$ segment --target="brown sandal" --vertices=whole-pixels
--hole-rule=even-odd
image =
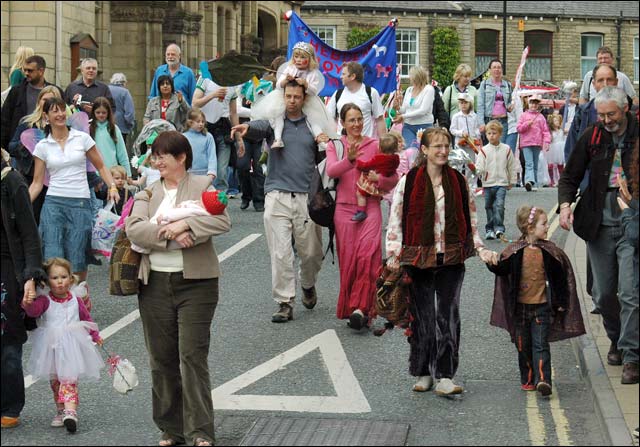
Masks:
[[[196,438],[194,442],[194,445],[197,446],[213,446],[213,443],[203,438]]]

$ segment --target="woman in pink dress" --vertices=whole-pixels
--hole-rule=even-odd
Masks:
[[[367,219],[361,222],[351,221],[357,207],[356,185],[360,172],[356,167],[356,160],[367,162],[379,152],[378,140],[362,135],[363,125],[362,111],[357,105],[350,103],[344,105],[340,113],[343,130],[341,141],[344,148],[344,157],[338,161],[334,144],[329,142],[327,149],[327,172],[330,177],[339,179],[337,188],[336,207],[334,218],[340,275],[340,292],[337,307],[337,317],[341,319],[349,319],[349,326],[357,331],[367,325],[373,307],[376,291],[375,282],[382,262],[381,243],[382,219],[379,197],[368,197],[366,207]],[[374,171],[370,171],[368,179],[376,183],[380,191],[392,191],[398,180],[397,173],[385,178]]]

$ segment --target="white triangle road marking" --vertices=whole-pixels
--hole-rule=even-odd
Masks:
[[[218,387],[212,391],[214,409],[237,410],[256,410],[325,413],[364,413],[371,412],[371,408],[355,376],[337,335],[334,330],[326,330],[283,353]],[[318,348],[326,366],[337,396],[295,396],[273,395],[236,395],[235,393],[241,390],[302,357]]]

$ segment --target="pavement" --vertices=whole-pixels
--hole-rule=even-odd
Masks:
[[[638,439],[633,437],[633,430],[639,426],[639,385],[621,385],[620,380],[623,366],[612,366],[607,364],[606,358],[610,343],[603,326],[601,316],[589,313],[592,308],[592,300],[586,291],[586,245],[584,241],[571,232],[567,238],[564,250],[571,260],[576,278],[579,296],[582,302],[582,312],[587,334],[583,336],[572,339],[572,344],[578,358],[584,379],[587,383],[587,387],[591,392],[596,414],[604,431],[603,436],[609,441],[609,445],[616,445],[625,446],[638,445]]]

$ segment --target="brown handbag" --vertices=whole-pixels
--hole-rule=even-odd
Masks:
[[[375,304],[375,311],[377,315],[388,320],[385,329],[374,331],[374,335],[382,335],[386,330],[396,326],[406,329],[409,325],[409,285],[411,281],[404,269],[392,270],[385,265],[383,267],[380,275],[376,282],[377,290],[377,294]]]
[[[131,249],[131,244],[123,227],[117,236],[112,251],[110,261],[110,295],[125,296],[138,294],[139,286],[138,276],[141,259],[141,254]]]

